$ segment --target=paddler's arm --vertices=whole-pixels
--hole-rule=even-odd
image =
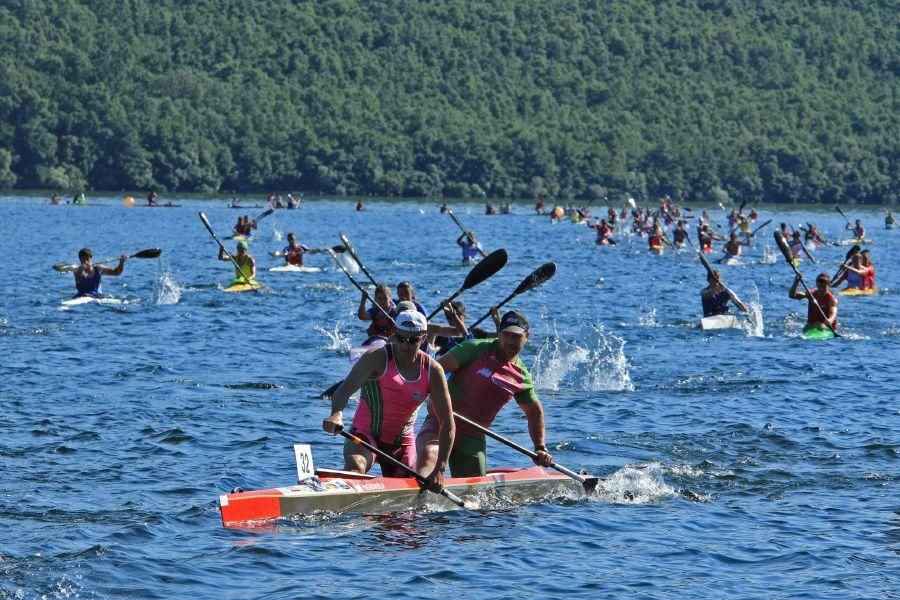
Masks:
[[[789,297],[793,299],[800,300],[807,299],[807,295],[805,292],[801,293],[798,290],[800,280],[800,276],[796,274],[795,279],[789,292]]]
[[[526,416],[528,423],[529,433],[533,443],[537,457],[534,461],[538,466],[548,467],[552,461],[552,457],[548,451],[545,441],[545,427],[544,416],[542,406],[539,400],[535,399],[535,401],[527,404],[519,404]]]
[[[323,430],[334,435],[339,427],[343,427],[342,413],[348,404],[351,395],[361,388],[368,379],[376,377],[385,369],[386,357],[385,352],[372,352],[366,353],[356,362],[347,376],[334,393],[332,399],[331,415],[323,421]]]
[[[256,270],[256,266],[255,259],[248,254],[248,262],[244,264],[249,266],[250,271],[249,276],[249,280],[255,281],[257,273]],[[242,268],[242,271],[246,270]]]
[[[102,274],[116,276],[121,275],[124,269],[126,258],[127,260],[128,256],[123,254],[120,257],[118,265],[114,268],[111,268],[100,265],[96,266],[96,267]]]
[[[443,368],[437,361],[431,360],[429,377],[430,381],[430,392],[429,411],[437,418],[440,425],[438,454],[434,469],[426,477],[425,488],[435,493],[440,493],[444,485],[444,474],[453,445],[455,437],[455,420],[452,413],[452,404]]]
[[[448,323],[451,327],[441,329],[451,329],[455,332],[449,335],[454,335],[458,337],[467,337],[468,331],[463,321],[459,317],[452,305],[449,301],[444,300],[441,305]],[[441,335],[446,335],[442,333]]]
[[[357,315],[359,319],[364,321],[368,321],[372,320],[372,316],[367,312],[366,307],[366,295],[361,293],[361,298],[358,310]]]
[[[219,246],[218,260],[222,261],[226,261],[226,262],[230,260],[225,254],[225,250],[223,246]]]

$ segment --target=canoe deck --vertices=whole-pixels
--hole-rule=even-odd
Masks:
[[[219,502],[224,527],[237,527],[245,523],[322,512],[376,514],[407,511],[425,506],[446,509],[455,507],[443,497],[422,490],[413,478],[355,477],[348,473],[333,474],[320,471],[317,479],[291,486],[264,490],[240,492],[220,495]],[[445,487],[464,499],[483,492],[498,492],[513,500],[526,500],[544,495],[558,489],[582,489],[578,482],[558,472],[537,466],[523,469],[501,469],[489,471],[484,477],[450,478],[445,479]]]

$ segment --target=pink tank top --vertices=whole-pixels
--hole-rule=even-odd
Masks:
[[[356,430],[369,433],[373,438],[388,444],[398,444],[406,440],[414,440],[414,426],[419,408],[429,395],[430,389],[430,359],[426,354],[419,352],[418,359],[420,365],[418,378],[414,381],[406,380],[398,370],[393,354],[393,344],[384,345],[384,350],[387,354],[387,363],[384,373],[376,379],[366,381],[362,388],[360,402],[353,419],[353,426]]]

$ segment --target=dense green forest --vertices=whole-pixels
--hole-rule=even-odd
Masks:
[[[900,13],[894,0],[783,1],[779,0],[518,0],[510,3],[473,0],[252,0],[3,0],[0,13],[0,186],[22,188],[238,192],[290,191],[397,196],[596,198],[629,194],[644,200],[666,192],[679,199],[762,199],[766,201],[897,203],[900,198],[900,34]]]

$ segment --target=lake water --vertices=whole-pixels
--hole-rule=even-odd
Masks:
[[[337,244],[338,229],[348,234],[370,271],[388,282],[410,279],[428,310],[460,286],[469,268],[460,266],[456,225],[431,202],[376,202],[358,214],[350,201],[307,201],[299,211],[279,211],[263,221],[253,246],[265,294],[224,294],[233,268],[216,260],[217,247],[196,215],[202,209],[220,234],[226,234],[239,212],[214,201],[184,200],[182,208],[127,208],[119,198],[93,198],[103,206],[46,206],[33,197],[0,198],[0,216],[8,228],[0,243],[8,264],[0,309],[0,473],[0,597],[217,597],[507,597],[900,597],[900,403],[898,399],[900,230],[885,231],[882,211],[849,209],[868,226],[880,295],[841,299],[842,339],[822,343],[800,339],[806,306],[786,296],[793,272],[773,251],[772,226],[759,235],[745,265],[721,267],[725,280],[756,312],[756,324],[745,331],[701,332],[698,291],[706,283],[703,268],[690,250],[650,256],[644,239],[625,236],[616,247],[597,248],[588,227],[536,217],[524,203],[508,216],[483,216],[481,205],[456,204],[456,212],[490,250],[505,247],[511,260],[501,272],[462,296],[472,319],[509,294],[528,273],[552,259],[559,273],[543,288],[519,297],[508,306],[528,314],[534,331],[524,354],[545,408],[550,449],[559,463],[606,477],[597,498],[557,495],[522,504],[495,502],[480,509],[374,516],[336,515],[279,521],[266,531],[225,530],[216,498],[236,486],[252,489],[289,485],[296,478],[291,444],[309,442],[318,465],[341,468],[341,442],[320,431],[330,406],[315,396],[349,369],[347,350],[365,337],[355,315],[360,295],[324,254],[306,260],[329,269],[315,274],[267,273],[290,230],[307,245]],[[125,304],[62,309],[59,302],[73,294],[72,276],[51,270],[57,261],[75,262],[81,246],[90,246],[97,259],[159,246],[161,259],[128,261],[123,276],[104,278],[104,291]],[[830,210],[763,207],[761,221],[815,222],[831,237],[845,236],[843,217]],[[496,430],[528,445],[526,422],[513,404],[495,422]],[[822,266],[800,265],[810,281],[821,269],[833,274],[847,248],[824,247],[814,251]],[[490,466],[528,466],[529,459],[489,441]]]

